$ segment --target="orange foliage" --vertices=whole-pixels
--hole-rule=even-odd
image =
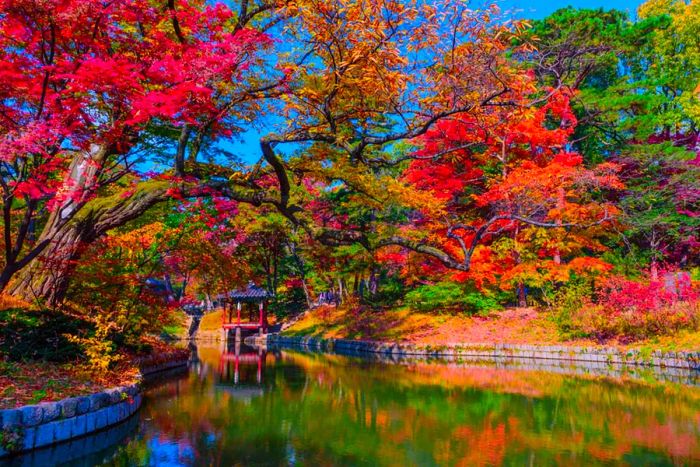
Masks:
[[[31,304],[17,297],[8,294],[2,293],[0,296],[0,310],[17,309],[29,309],[33,306]]]

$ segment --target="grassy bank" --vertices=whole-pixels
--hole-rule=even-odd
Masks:
[[[16,306],[4,308],[0,299],[0,409],[16,407],[95,393],[106,388],[134,384],[138,379],[140,366],[147,367],[163,363],[163,359],[178,353],[154,334],[145,334],[136,342],[119,341],[121,335],[115,331],[108,335],[100,334],[99,328],[83,316],[66,311],[28,308]],[[175,330],[182,326],[183,321],[177,313],[167,324]]]
[[[700,350],[700,331],[679,331],[673,334],[630,341],[614,338],[603,340],[567,337],[560,332],[550,314],[530,308],[509,309],[484,317],[420,312],[406,308],[378,311],[358,311],[344,308],[321,307],[306,313],[282,334],[289,335],[400,342],[428,345],[439,345],[447,343],[491,343],[559,345],[611,346],[625,348],[650,348],[656,350],[680,350],[695,351]]]
[[[199,332],[221,332],[222,326],[222,311],[218,310],[206,314],[202,316],[199,327]]]
[[[78,363],[61,364],[50,362],[39,362],[25,361],[21,362],[5,361],[0,361],[0,409],[14,408],[29,404],[57,401],[66,398],[92,394],[109,387],[130,385],[137,381],[138,370],[136,366],[125,363],[114,369],[100,374],[90,371]]]

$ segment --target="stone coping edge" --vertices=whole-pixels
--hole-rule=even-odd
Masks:
[[[469,344],[419,345],[343,339],[325,339],[301,336],[283,336],[276,334],[270,334],[252,339],[254,344],[271,344],[294,345],[323,350],[346,352],[374,353],[392,356],[465,357],[510,358],[556,360],[574,362],[594,362],[610,364],[666,368],[678,368],[688,370],[700,370],[700,352],[674,351],[647,351],[635,349],[624,350],[608,347],[582,347],[514,344]]]
[[[56,402],[47,402],[10,409],[0,410],[0,458],[21,453],[84,436],[122,422],[135,413],[140,407],[142,402],[141,385],[143,379],[160,372],[187,365],[189,359],[179,359],[152,366],[142,368],[135,384],[110,388],[90,395],[67,398]]]

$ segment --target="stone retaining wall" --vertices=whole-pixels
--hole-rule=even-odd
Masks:
[[[437,346],[430,346],[336,339],[320,339],[308,337],[295,337],[270,334],[251,341],[260,344],[275,344],[303,346],[314,349],[340,352],[373,353],[396,356],[465,357],[536,359],[558,360],[572,362],[589,362],[605,364],[632,365],[666,368],[675,368],[694,371],[700,370],[700,352],[666,352],[658,351],[646,352],[642,350],[623,350],[607,347],[585,347],[506,344],[448,344]]]
[[[189,359],[183,359],[181,360],[177,360],[171,361],[161,364],[142,368],[140,372],[142,377],[147,378],[152,375],[175,368],[185,366],[189,363]]]
[[[142,401],[139,383],[107,389],[92,395],[68,398],[55,402],[49,402],[12,409],[0,410],[0,458],[13,453],[23,452],[80,437],[103,429],[124,421],[137,411]],[[187,364],[187,360],[177,360],[142,369],[141,376],[147,377],[156,373]]]
[[[269,345],[269,347],[298,348],[314,351],[322,351],[351,356],[360,356],[374,360],[395,364],[412,364],[419,360],[431,361],[437,359],[445,365],[476,366],[486,365],[511,370],[540,371],[577,376],[592,377],[628,378],[647,381],[652,380],[692,386],[700,386],[700,371],[696,369],[675,367],[666,367],[643,364],[634,364],[630,361],[623,363],[614,363],[604,360],[563,358],[559,354],[545,358],[529,356],[525,357],[521,354],[504,352],[500,353],[486,352],[480,349],[484,346],[472,346],[476,349],[470,354],[463,352],[450,352],[443,349],[439,352],[425,348],[413,349],[411,353],[376,352],[376,348],[370,351],[366,345],[357,345],[354,340],[352,346],[338,345],[338,340],[334,341],[335,346],[325,340],[294,337],[275,337],[250,339],[246,343],[250,345]]]

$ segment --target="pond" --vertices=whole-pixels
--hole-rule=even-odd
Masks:
[[[261,350],[245,347],[222,350],[215,347],[199,347],[198,360],[188,371],[149,387],[141,411],[109,447],[72,459],[70,465],[102,463],[109,465],[361,465],[519,465],[686,465],[700,463],[700,390],[692,386],[660,382],[652,378],[614,378],[474,363],[429,361],[382,362],[372,359],[290,350]]]

